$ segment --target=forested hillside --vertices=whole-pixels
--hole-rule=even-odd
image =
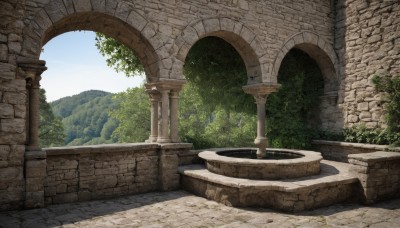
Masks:
[[[107,143],[112,143],[118,141],[114,138],[112,138],[112,134],[118,125],[118,121],[109,115],[110,111],[118,107],[118,102],[113,99],[114,94],[102,91],[90,90],[70,97],[66,97],[50,103],[51,106],[55,115],[61,117],[65,130],[65,145],[83,145]]]

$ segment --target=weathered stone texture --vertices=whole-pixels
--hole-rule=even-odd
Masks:
[[[342,0],[337,4],[337,26],[335,44],[336,50],[341,61],[343,77],[342,78],[343,100],[340,102],[343,107],[343,114],[346,126],[350,126],[360,123],[364,123],[370,128],[385,127],[383,118],[382,117],[383,109],[380,103],[380,97],[374,89],[371,80],[375,74],[386,75],[400,75],[400,2],[392,0],[386,1]]]
[[[88,147],[62,148],[47,149],[47,172],[44,185],[45,203],[50,204],[83,201],[94,199],[101,199],[131,194],[143,193],[158,190],[164,190],[169,191],[179,188],[179,175],[177,171],[178,164],[177,155],[179,151],[187,151],[191,146],[191,144],[168,144],[160,146],[156,144],[129,144],[107,147],[100,146]]]
[[[349,161],[353,166],[352,171],[359,177],[363,190],[364,202],[369,204],[388,199],[400,197],[400,153],[394,152],[373,152],[375,153],[349,155]]]
[[[1,0],[0,5],[0,145],[8,147],[26,144],[26,100],[27,96],[25,74],[16,66],[21,57],[38,59],[43,45],[52,38],[65,32],[80,29],[94,30],[115,37],[135,51],[144,66],[148,82],[154,82],[163,79],[184,79],[182,72],[185,58],[191,47],[197,40],[210,35],[221,37],[234,46],[242,56],[248,71],[249,83],[270,82],[277,82],[276,74],[285,55],[292,48],[299,48],[305,51],[318,61],[325,76],[325,93],[322,98],[318,113],[322,128],[338,131],[344,125],[350,126],[363,121],[369,127],[384,127],[383,110],[379,95],[375,92],[371,83],[371,75],[378,73],[400,74],[399,49],[400,42],[399,33],[400,3],[394,0],[380,1],[349,0],[329,1],[312,0],[308,1],[265,1],[245,0],[225,1],[106,0]],[[47,192],[64,192],[66,201],[122,194],[133,191],[128,184],[121,186],[120,183],[128,183],[132,177],[119,174],[125,170],[125,164],[104,164],[104,170],[99,166],[109,158],[98,161],[90,157],[69,158],[83,165],[78,172],[69,167],[62,178],[69,183],[62,183],[58,189],[48,188]],[[159,158],[157,169],[164,189],[176,189],[178,176],[168,164],[176,164],[183,161],[177,155],[163,154]],[[92,188],[103,189],[94,193],[89,190],[75,191],[78,187],[82,177],[87,178],[94,175],[99,177],[99,185]],[[145,165],[154,162],[151,157],[141,160],[134,156],[129,158],[134,165],[135,173],[145,173]],[[0,161],[0,167],[23,169],[23,157],[17,163],[9,157]],[[17,191],[12,194],[23,195],[24,183],[15,190],[6,181],[1,191]],[[144,183],[144,176],[139,175],[135,180],[139,189],[153,189]],[[53,201],[62,202],[64,198],[59,195]],[[6,202],[5,198],[1,205],[11,205],[14,201]],[[118,159],[123,159],[125,155],[120,154]],[[30,194],[36,197],[40,192]],[[126,170],[134,168],[127,165]],[[112,173],[106,176],[106,170]],[[100,185],[100,178],[105,181]],[[86,179],[87,183],[94,180]]]
[[[365,154],[374,152],[379,151],[390,150],[396,152],[400,152],[400,147],[392,147],[385,145],[364,144],[362,143],[353,143],[333,141],[318,140],[314,140],[312,143],[313,150],[317,151],[321,153],[324,159],[349,163],[349,156],[356,154]]]

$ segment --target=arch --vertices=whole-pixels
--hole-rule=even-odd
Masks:
[[[272,77],[277,81],[279,69],[284,58],[289,51],[294,48],[300,49],[312,57],[317,63],[323,75],[325,84],[324,93],[327,94],[337,92],[339,85],[339,63],[338,58],[336,54],[331,45],[320,36],[312,32],[306,31],[296,34],[287,40],[280,50],[275,59],[272,72]]]
[[[80,30],[90,30],[103,33],[112,37],[118,40],[133,50],[143,64],[148,82],[152,82],[156,81],[163,76],[159,66],[159,56],[156,50],[162,48],[161,35],[157,33],[153,25],[142,15],[135,10],[131,5],[120,0],[108,1],[99,1],[81,0],[77,1],[69,0],[52,0],[36,13],[29,25],[24,32],[26,36],[23,44],[22,55],[29,58],[38,59],[40,54],[41,48],[51,39],[56,36],[66,32]]]
[[[244,24],[229,18],[224,17],[222,18],[210,18],[198,20],[188,25],[182,32],[180,36],[176,39],[174,44],[176,57],[172,69],[171,77],[178,77],[177,79],[184,79],[179,77],[183,77],[183,66],[187,55],[192,46],[201,39],[208,36],[215,36],[223,39],[234,47],[238,51],[244,62],[247,70],[248,84],[255,84],[265,81],[268,70],[260,59],[266,54],[256,34]]]

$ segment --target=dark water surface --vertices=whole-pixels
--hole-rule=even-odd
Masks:
[[[292,159],[304,157],[303,155],[293,153],[289,152],[271,151],[267,151],[267,155],[264,159],[263,157],[262,160],[275,160]],[[239,158],[254,159],[258,159],[256,155],[256,150],[242,150],[238,151],[228,151],[218,152],[219,155],[229,157]]]

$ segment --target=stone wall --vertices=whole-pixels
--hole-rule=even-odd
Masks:
[[[27,100],[32,99],[28,94],[26,80],[28,76],[34,79],[40,79],[40,73],[26,63],[37,63],[43,46],[52,38],[65,32],[86,29],[104,33],[118,39],[134,50],[144,65],[148,81],[153,82],[163,79],[183,79],[182,69],[186,55],[192,45],[203,37],[212,35],[221,37],[235,46],[243,58],[248,70],[249,83],[274,82],[281,61],[289,49],[303,43],[311,45],[335,62],[335,52],[323,53],[327,50],[333,50],[334,32],[333,21],[334,17],[331,2],[317,0],[284,2],[277,0],[270,1],[250,0],[204,0],[200,1],[194,0],[101,0],[97,1],[83,0],[2,0],[0,4],[0,210],[22,207],[26,196],[40,194],[42,190],[34,185],[28,187],[30,194],[26,195],[25,188],[28,179],[24,178],[24,168],[36,168],[25,164],[24,157],[25,146],[29,144],[29,118],[33,116],[29,112]],[[167,151],[162,160],[176,162],[176,157],[171,157]],[[78,184],[67,183],[66,191],[72,191]],[[81,156],[75,157],[68,157],[79,163],[84,161]],[[32,158],[32,164],[38,163],[37,158]],[[28,178],[41,179],[41,175]],[[45,69],[40,63],[37,67]],[[161,174],[167,177],[173,174]]]
[[[95,199],[101,199],[125,195],[149,192],[159,190],[167,191],[171,190],[175,190],[179,188],[179,175],[177,171],[178,163],[178,154],[190,150],[191,144],[127,144],[123,145],[109,145],[77,147],[55,148],[46,149],[47,157],[47,173],[44,183],[45,205],[70,202],[85,201]]]
[[[25,135],[26,95],[25,80],[17,74],[16,60],[21,51],[23,36],[22,36],[24,25],[23,20],[26,12],[25,11],[24,1],[18,0],[2,0],[0,3],[0,210],[9,209],[13,209],[22,207],[25,194],[24,167]]]
[[[400,152],[400,148],[398,147],[396,148],[385,145],[376,145],[372,144],[354,143],[334,141],[316,140],[312,140],[312,149],[321,153],[324,159],[349,163],[349,156],[353,154],[361,154],[370,153],[378,151],[390,150],[393,151]]]
[[[363,188],[363,201],[368,204],[375,203],[382,200],[400,197],[400,153],[394,152],[373,152],[375,153],[363,154],[355,154],[349,156],[349,162],[354,165],[351,171],[357,175]]]
[[[350,126],[360,123],[364,123],[369,127],[373,128],[378,127],[384,127],[383,108],[381,101],[381,94],[377,94],[374,89],[371,79],[375,74],[381,74],[400,75],[400,2],[396,0],[378,0],[374,1],[360,0],[339,0],[337,6],[337,18],[335,38],[335,49],[339,56],[341,63],[343,75],[339,102],[342,107],[346,126]]]

